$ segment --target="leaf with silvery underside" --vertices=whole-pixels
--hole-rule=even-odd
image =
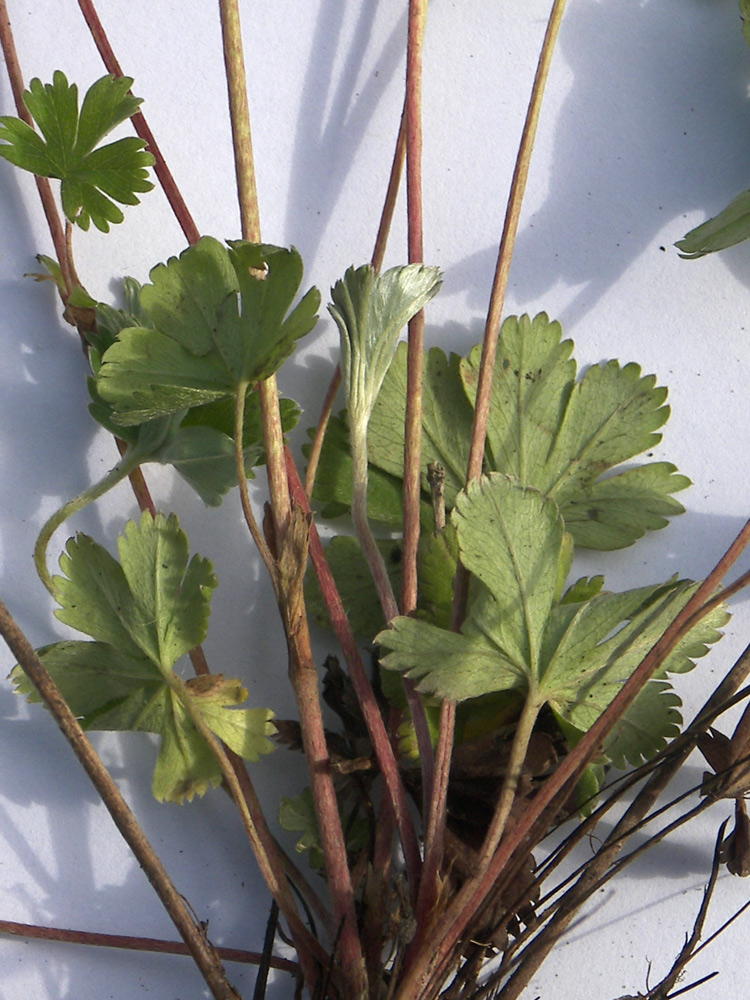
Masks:
[[[413,678],[421,691],[460,701],[500,691],[518,691],[539,706],[548,704],[562,721],[584,732],[600,715],[698,586],[674,580],[617,594],[598,592],[598,583],[580,583],[565,595],[560,581],[570,566],[570,549],[566,546],[563,521],[554,501],[508,477],[493,473],[473,484],[458,499],[452,518],[457,534],[461,561],[484,587],[472,602],[460,634],[412,618],[398,617],[375,639],[386,651],[382,665]],[[650,720],[661,718],[661,730],[639,725],[638,707],[621,728],[616,753],[630,760],[640,759],[673,734],[672,689],[653,681],[654,687],[641,703]],[[720,606],[694,626],[663,663],[656,677],[689,669],[721,635],[717,631],[729,616]],[[662,700],[656,713],[652,699],[658,695]]]
[[[343,279],[339,280],[331,290],[332,303],[328,307],[339,329],[341,344],[341,368],[347,392],[349,417],[353,425],[366,424],[395,352],[399,335],[411,318],[437,294],[442,282],[439,269],[418,264],[412,264],[393,268],[378,275],[370,265],[348,269]]]
[[[577,382],[572,341],[561,341],[561,327],[541,314],[534,319],[510,317],[503,325],[492,389],[485,468],[508,474],[556,499],[568,529],[578,545],[609,550],[629,545],[647,531],[661,528],[684,507],[671,496],[690,483],[666,461],[616,468],[659,443],[658,431],[669,415],[665,389],[656,387],[654,376],[642,377],[638,366],[613,363],[593,367]],[[465,480],[481,351],[478,346],[464,359],[433,349],[425,356],[422,467],[423,498],[428,498],[427,464],[438,461],[445,470],[445,504],[450,509]],[[368,443],[371,474],[380,470],[397,482],[403,475],[403,424],[406,377],[405,348],[399,347],[385,379],[369,423]],[[346,504],[349,498],[330,470],[345,471],[347,443],[340,434],[323,447],[328,474],[316,487],[316,497],[327,503]],[[391,506],[387,507],[388,523],[398,523]]]
[[[195,245],[151,271],[151,282],[141,290],[141,302],[155,329],[138,327],[121,330],[116,341],[106,352],[96,380],[100,396],[112,406],[116,424],[131,425],[227,397],[233,397],[240,385],[245,387],[272,374],[293,351],[297,340],[311,330],[317,320],[319,293],[312,288],[292,310],[291,306],[302,277],[302,262],[296,250],[232,241],[228,248],[206,236]]]
[[[85,534],[70,540],[60,563],[63,574],[53,580],[59,620],[93,637],[94,641],[65,641],[39,650],[43,662],[85,729],[149,731],[161,736],[153,783],[155,797],[176,802],[203,793],[222,779],[219,764],[190,718],[172,668],[179,658],[205,639],[210,609],[210,595],[217,583],[210,562],[197,556],[189,560],[188,542],[175,517],[144,514],[139,525],[130,521],[120,542],[120,562]],[[270,712],[265,709],[242,709],[248,693],[239,681],[214,675],[188,680],[185,693],[211,730],[236,752],[252,761],[272,750]],[[19,666],[12,673],[18,692],[40,700]]]
[[[44,84],[35,78],[23,95],[24,103],[39,129],[38,133],[21,119],[10,116],[0,117],[0,155],[16,165],[40,176],[58,178],[61,182],[61,199],[66,218],[86,231],[92,221],[97,229],[108,233],[110,225],[123,221],[123,213],[115,203],[134,205],[140,203],[137,194],[152,190],[147,168],[155,162],[153,156],[144,150],[145,141],[137,137],[126,137],[103,146],[98,145],[109,132],[136,112],[142,101],[128,92],[134,80],[127,77],[104,76],[93,84],[84,97],[79,114],[77,85],[69,84],[63,72],[55,71],[52,84]]]

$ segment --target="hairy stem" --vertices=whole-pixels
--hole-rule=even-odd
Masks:
[[[131,448],[123,457],[101,480],[65,504],[50,517],[41,530],[34,547],[34,561],[37,572],[46,589],[54,596],[52,577],[47,566],[47,549],[52,535],[67,519],[102,496],[129,475],[140,463],[141,457],[135,448]]]
[[[409,322],[408,335],[403,497],[404,501],[401,612],[406,616],[415,611],[417,603],[417,558],[420,530],[422,406],[422,390],[424,355],[425,310],[420,310]],[[421,108],[422,98],[422,53],[427,11],[427,0],[410,0],[409,5],[405,109],[406,115],[406,163],[408,234],[408,263],[423,263],[422,134]],[[424,814],[428,814],[432,786],[423,780]]]
[[[229,983],[222,965],[213,949],[206,940],[203,929],[192,916],[182,896],[176,889],[167,872],[105,767],[41,661],[2,602],[0,600],[0,632],[22,668],[34,685],[91,780],[119,830],[146,874],[198,966],[215,1000],[240,1000]]]
[[[243,441],[243,431],[246,396],[249,387],[247,383],[242,383],[236,388],[234,434],[235,462],[242,510],[248,528],[268,571],[274,590],[278,598],[278,574],[275,559],[259,527],[255,517],[250,499],[244,462]]]

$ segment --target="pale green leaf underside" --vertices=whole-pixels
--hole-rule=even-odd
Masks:
[[[421,691],[456,700],[475,698],[497,691],[515,690],[541,704],[549,704],[561,720],[582,732],[590,728],[693,593],[698,585],[676,581],[615,594],[597,591],[599,585],[579,585],[581,596],[592,593],[592,598],[575,604],[575,590],[557,603],[561,565],[569,565],[555,502],[498,474],[485,477],[459,498],[453,518],[462,560],[486,588],[473,601],[460,635],[410,618],[397,617],[376,639],[386,652],[383,665],[413,678]],[[691,629],[662,664],[658,676],[688,670],[720,636],[719,629],[729,618],[724,607],[718,607]],[[639,718],[631,712],[617,753],[633,759],[646,754],[651,743],[666,740],[674,723],[672,702],[666,688],[655,686],[655,693],[664,691],[666,700],[647,710],[663,719],[665,730],[638,739]]]
[[[412,264],[391,269],[378,276],[370,265],[348,269],[343,279],[339,280],[331,290],[332,302],[329,309],[339,328],[341,343],[341,365],[347,389],[350,419],[367,421],[395,351],[399,335],[408,322],[439,290],[441,282],[439,269],[418,264]]]
[[[539,493],[495,473],[470,484],[468,491],[459,494],[452,516],[458,539],[460,558],[465,568],[484,584],[504,611],[495,637],[506,656],[515,663],[522,664],[531,677],[538,676],[544,629],[556,596],[559,564],[562,558],[564,527],[557,506]]]
[[[606,550],[630,544],[649,530],[666,525],[665,517],[683,512],[683,507],[668,494],[689,486],[689,479],[676,475],[674,467],[665,463],[652,463],[599,479],[603,474],[656,445],[662,437],[656,432],[668,418],[667,390],[656,386],[655,376],[642,376],[639,366],[611,361],[603,366],[593,366],[576,382],[576,364],[570,357],[572,341],[561,342],[561,327],[542,313],[532,320],[527,316],[505,320],[494,374],[488,437],[488,467],[512,475],[555,499],[576,543]],[[460,368],[469,399],[475,400],[481,350],[475,348]]]
[[[593,367],[577,382],[571,341],[561,341],[561,326],[542,314],[532,319],[510,317],[503,325],[493,380],[485,468],[511,475],[554,499],[577,545],[603,549],[626,547],[648,531],[665,526],[667,518],[683,512],[683,506],[670,495],[690,485],[669,463],[657,462],[621,469],[622,465],[660,441],[658,430],[669,416],[665,389],[656,386],[654,376],[642,376],[637,365],[620,366],[618,362]],[[427,464],[438,461],[446,470],[445,499],[450,509],[465,480],[481,351],[478,346],[463,360],[433,348],[425,357],[422,463],[422,488],[427,493]],[[403,428],[406,369],[405,349],[397,350],[371,417],[368,438],[370,464],[394,477],[403,477]],[[330,477],[317,491],[318,498],[331,501],[335,484]],[[326,455],[328,466],[335,466],[336,454]]]

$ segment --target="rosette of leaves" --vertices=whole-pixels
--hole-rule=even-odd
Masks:
[[[693,593],[698,585],[676,580],[617,593],[602,591],[602,578],[580,582],[564,590],[573,554],[560,508],[552,498],[505,475],[491,473],[458,495],[452,517],[461,561],[473,577],[475,587],[466,619],[459,634],[411,617],[398,617],[374,639],[384,649],[383,666],[412,678],[423,693],[461,702],[503,692],[521,697],[532,719],[548,705],[571,743],[593,724]],[[680,730],[679,699],[665,678],[668,673],[685,672],[721,636],[718,630],[729,617],[720,605],[694,626],[664,660],[655,678],[649,681],[608,740],[605,754],[614,765],[638,764],[661,749]]]
[[[53,578],[53,593],[60,606],[55,615],[66,624],[91,637],[91,641],[67,640],[38,649],[39,656],[85,730],[131,730],[155,733],[160,739],[152,789],[157,799],[178,802],[203,794],[221,781],[220,765],[191,718],[191,709],[199,713],[210,730],[239,755],[252,762],[273,749],[271,713],[268,709],[242,708],[248,693],[239,680],[216,675],[202,676],[183,682],[173,670],[177,661],[206,638],[212,590],[218,585],[210,561],[195,554],[190,560],[188,541],[175,516],[143,514],[140,524],[129,522],[118,544],[119,562],[90,537],[80,534],[69,540],[60,562],[62,574]],[[10,673],[17,691],[33,702],[41,700],[19,666]]]
[[[15,165],[40,176],[56,178],[61,181],[61,200],[65,217],[86,231],[92,223],[99,231],[108,232],[110,225],[122,222],[125,216],[115,202],[127,205],[139,204],[137,194],[151,190],[153,185],[148,179],[148,167],[154,163],[154,157],[144,149],[146,142],[138,137],[125,137],[102,146],[99,142],[117,126],[135,114],[142,101],[131,94],[132,78],[107,75],[96,81],[86,93],[79,111],[77,86],[69,83],[62,71],[55,71],[51,85],[34,78],[22,98],[39,132],[18,117],[6,116],[0,117],[0,155]]]

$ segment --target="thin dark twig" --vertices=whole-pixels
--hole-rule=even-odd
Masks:
[[[253,993],[253,1000],[265,1000],[268,975],[269,970],[272,966],[273,957],[272,952],[278,924],[279,910],[278,904],[273,900],[270,908],[264,940],[263,949],[260,961]]]

